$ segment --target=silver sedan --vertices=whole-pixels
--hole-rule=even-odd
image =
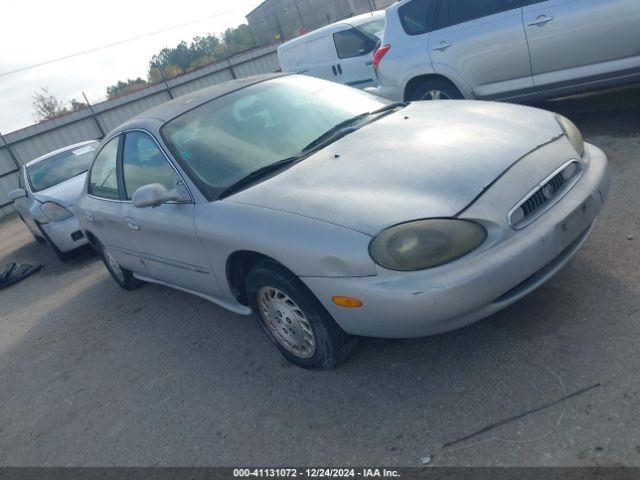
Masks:
[[[92,140],[65,147],[42,156],[22,166],[19,172],[19,187],[8,194],[15,202],[16,210],[37,241],[42,242],[48,241],[57,256],[64,262],[72,251],[88,243],[81,231],[77,219],[73,214],[73,207],[83,188],[87,171],[99,145],[98,141]]]
[[[588,237],[608,192],[608,166],[604,152],[584,142],[574,123],[559,115],[528,107],[472,101],[393,103],[351,88],[308,77],[268,75],[214,86],[163,104],[116,128],[107,136],[92,165],[78,208],[83,232],[102,255],[108,271],[124,289],[134,289],[144,282],[161,283],[202,297],[240,314],[255,313],[264,331],[286,358],[304,368],[325,369],[336,366],[354,350],[359,336],[407,338],[430,335],[456,329],[499,311],[536,289],[567,263]]]

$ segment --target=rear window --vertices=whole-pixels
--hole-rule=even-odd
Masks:
[[[435,0],[412,0],[398,9],[400,20],[403,28],[408,35],[418,35],[427,33],[431,31],[432,23],[431,18]]]
[[[27,168],[27,175],[30,186],[33,192],[41,191],[63,182],[81,174],[87,171],[96,151],[98,142],[63,152],[41,161]]]

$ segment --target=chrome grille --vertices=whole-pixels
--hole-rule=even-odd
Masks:
[[[575,161],[571,161],[566,164],[555,172],[541,183],[538,187],[523,199],[509,214],[509,223],[516,229],[523,228],[541,215],[560,199],[577,181],[581,174],[581,167],[579,162]]]

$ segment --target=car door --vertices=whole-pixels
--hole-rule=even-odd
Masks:
[[[144,265],[140,263],[135,251],[135,245],[136,239],[123,221],[124,213],[124,205],[118,180],[118,159],[122,145],[121,134],[107,141],[97,154],[88,173],[87,195],[81,201],[81,210],[87,229],[109,252],[122,267],[143,275],[148,275]]]
[[[505,96],[509,93],[533,89],[533,83],[529,52],[522,19],[521,0],[442,0],[436,13],[437,28],[430,36],[429,48],[435,71],[445,76],[457,75],[466,82],[477,96],[482,97]]]
[[[523,16],[531,54],[531,60],[535,85],[539,87],[576,83],[604,75],[640,68],[640,0],[524,0],[527,5],[523,9]]]
[[[372,57],[374,49],[376,45],[374,41],[359,30],[349,25],[341,25],[339,30],[333,33],[332,38],[338,59],[335,69],[336,76],[339,82],[348,85],[361,88],[375,85],[375,75]]]
[[[339,81],[336,65],[338,60],[329,34],[324,34],[316,38],[310,40],[305,43],[306,59],[304,65],[306,67],[298,72],[311,76],[332,81]]]
[[[169,190],[175,189],[179,182],[184,186],[180,177],[156,141],[146,131],[134,130],[125,133],[122,157],[122,182],[125,201],[122,220],[129,230],[131,237],[135,238],[136,254],[149,273],[150,278],[178,287],[209,296],[217,291],[217,284],[210,267],[208,257],[195,231],[193,202],[183,203],[168,202],[157,207],[137,208],[131,203],[132,196],[137,189],[148,184],[159,183]]]

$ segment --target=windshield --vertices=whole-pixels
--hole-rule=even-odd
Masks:
[[[31,166],[27,167],[27,175],[32,192],[38,192],[56,185],[70,179],[87,171],[97,148],[99,142],[95,142],[60,153],[39,162]]]
[[[391,102],[356,89],[310,77],[290,76],[263,82],[237,91],[204,104],[168,122],[162,129],[165,142],[209,199],[217,198],[225,189],[257,170],[279,161],[299,154],[303,148],[336,125],[361,114],[379,109]]]
[[[383,31],[385,27],[385,18],[380,19],[376,20],[360,25],[356,27],[375,42],[381,41],[383,35]]]

